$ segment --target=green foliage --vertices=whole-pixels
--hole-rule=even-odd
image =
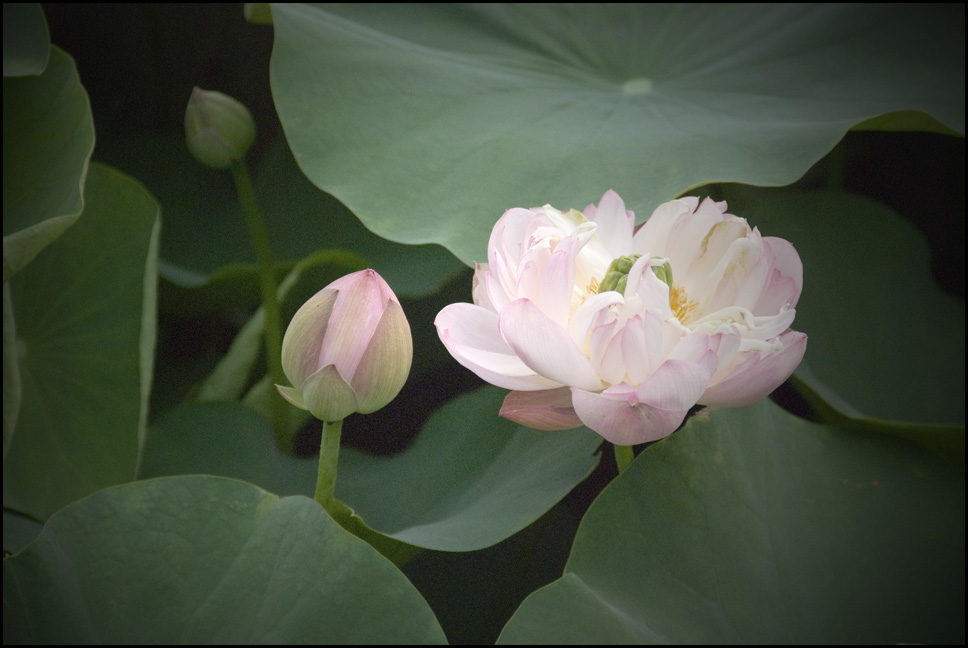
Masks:
[[[442,643],[505,643],[964,642],[964,6],[344,5],[249,5],[250,25],[235,6],[49,5],[50,34],[38,5],[4,7],[4,643]],[[776,397],[793,414],[769,403],[696,414],[673,436],[644,448],[620,477],[601,438],[586,429],[538,433],[497,417],[505,391],[480,385],[439,344],[432,320],[446,303],[471,300],[470,264],[483,261],[490,228],[508,207],[542,205],[581,209],[612,188],[643,222],[658,204],[677,195],[711,195],[764,234],[793,241],[804,264],[804,288],[793,327],[809,335],[804,363]],[[227,92],[251,108],[260,133],[248,156],[270,236],[285,325],[301,303],[333,279],[363,267],[375,267],[399,296],[415,338],[413,371],[400,396],[379,414],[346,418],[332,515],[312,501],[319,430],[292,408],[290,453],[273,443],[259,290],[241,214],[228,178],[196,163],[185,146],[182,116],[194,85]]]
[[[962,134],[964,129],[963,7],[926,10],[915,6],[687,5],[485,5],[467,8],[289,5],[273,7],[275,38],[272,62],[272,91],[287,138],[306,177],[347,205],[370,229],[391,240],[410,243],[439,242],[467,264],[484,260],[487,239],[496,216],[509,207],[551,204],[561,209],[582,209],[611,187],[643,221],[654,207],[689,188],[713,181],[782,186],[798,179],[855,124],[891,111],[921,109]],[[407,206],[405,219],[394,215],[402,201]]]
[[[4,505],[42,520],[61,507],[102,487],[133,480],[145,434],[156,330],[156,257],[160,222],[157,204],[141,185],[118,171],[93,164],[85,184],[85,211],[79,221],[9,282],[17,334],[16,357],[5,356],[4,362],[16,362],[22,385],[22,399],[16,429],[4,465]]]
[[[964,642],[964,476],[909,444],[880,435],[857,434],[807,423],[765,401],[747,408],[715,411],[706,421],[696,417],[678,433],[646,449],[596,500],[582,521],[563,577],[529,597],[504,629],[500,643],[745,643],[749,644],[956,643]]]
[[[445,643],[444,636],[429,607],[410,583],[372,547],[340,528],[313,500],[299,496],[281,499],[250,484],[216,477],[194,476],[148,480],[106,490],[66,507],[50,520],[35,544],[4,562],[4,643],[142,643],[147,639],[159,643],[301,643],[318,644]]]

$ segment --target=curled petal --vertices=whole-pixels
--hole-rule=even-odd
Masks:
[[[435,321],[439,337],[452,356],[461,364],[489,383],[511,390],[536,390],[560,387],[561,384],[537,374],[523,362],[502,339],[498,327],[498,315],[481,307],[464,303],[456,303],[447,306],[439,313]]]
[[[637,401],[634,391],[623,391],[613,387],[601,393],[595,393],[572,388],[572,399],[575,412],[585,425],[616,445],[631,445],[653,441],[666,437],[677,429],[682,422],[688,410],[668,410]]]
[[[770,354],[757,351],[746,352],[746,357],[733,368],[722,378],[708,388],[698,401],[704,405],[744,406],[755,402],[767,396],[788,378],[800,363],[805,352],[807,336],[800,332],[789,330],[777,338],[783,348]]]
[[[563,240],[552,253],[542,269],[538,286],[538,297],[541,309],[545,313],[559,326],[563,328],[567,327],[572,295],[574,289],[575,275],[575,257],[580,249],[580,244],[578,239],[570,237]]]
[[[297,389],[290,387],[276,384],[275,386],[284,399],[296,407],[303,410],[308,410],[308,408],[303,400],[302,393]]]
[[[574,386],[584,389],[596,390],[602,387],[601,380],[588,359],[565,331],[528,299],[520,299],[508,304],[501,312],[498,321],[501,334],[515,355],[537,374],[555,381],[560,385]]]
[[[540,430],[564,430],[579,427],[583,424],[576,414],[572,406],[571,388],[563,387],[557,389],[534,391],[512,391],[506,397],[500,411],[501,416],[525,426]]]
[[[783,239],[772,237],[763,237],[763,242],[766,252],[774,257],[773,272],[768,284],[754,310],[758,313],[776,312],[779,308],[786,304],[793,308],[798,302],[803,286],[803,272],[802,263],[797,252],[791,243]]]
[[[700,362],[690,362],[678,360],[667,360],[644,382],[635,391],[637,400],[663,410],[685,412],[695,405],[706,389],[716,362],[716,354],[712,350],[705,352]]]
[[[473,303],[477,305],[492,311],[497,312],[498,308],[494,305],[494,300],[489,293],[488,279],[489,275],[487,263],[482,264],[474,263],[474,274],[472,280],[472,295]]]
[[[660,205],[651,216],[636,232],[633,238],[633,252],[640,254],[650,254],[654,257],[668,257],[667,249],[671,230],[679,217],[694,212],[699,203],[697,197],[684,197]]]

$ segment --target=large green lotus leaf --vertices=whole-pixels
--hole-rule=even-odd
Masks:
[[[278,495],[313,495],[317,470],[317,459],[303,459],[281,453],[275,446],[268,421],[238,402],[195,402],[174,408],[150,426],[138,475],[140,479],[172,475],[193,474],[208,474],[229,477],[249,482]]]
[[[248,276],[240,276],[230,267],[254,260],[240,206],[229,174],[202,167],[188,152],[183,139],[166,135],[142,135],[99,146],[99,154],[144,180],[165,207],[165,228],[162,239],[162,278],[176,287],[197,288],[206,293],[215,282],[220,298],[235,293],[258,295],[257,281]],[[344,249],[357,253],[384,277],[399,296],[419,296],[436,292],[444,282],[465,268],[450,252],[437,245],[408,246],[388,241],[368,231],[360,221],[337,200],[319,191],[303,176],[280,134],[264,156],[251,165],[253,181],[277,262],[293,262],[322,250]],[[237,283],[226,283],[234,277]]]
[[[32,519],[4,510],[3,515],[3,544],[4,556],[19,552],[36,539],[43,528],[42,524]]]
[[[350,505],[371,528],[398,540],[421,547],[447,551],[469,551],[494,545],[535,521],[592,472],[598,463],[597,449],[602,438],[586,428],[555,432],[538,432],[513,423],[497,416],[506,391],[488,386],[457,398],[433,415],[410,448],[394,457],[377,457],[346,449],[341,453],[336,496]]]
[[[208,474],[234,478],[250,482],[279,495],[314,495],[318,462],[316,458],[298,458],[281,452],[272,441],[272,432],[266,419],[239,402],[197,402],[184,404],[169,411],[150,428],[139,472],[140,479],[173,475]],[[349,508],[341,507],[336,517],[338,523],[373,546],[396,563],[403,564],[417,553],[416,549],[374,531]],[[301,410],[289,408],[294,418],[302,414]]]
[[[145,431],[156,334],[156,263],[160,219],[158,205],[142,186],[124,174],[103,165],[92,165],[87,179],[85,212],[76,224],[10,281],[13,313],[16,324],[16,357],[22,385],[22,400],[18,420],[3,470],[4,505],[42,519],[70,502],[104,487],[133,479]]]
[[[798,179],[857,123],[896,110],[922,110],[957,132],[964,132],[964,6],[724,5],[581,4],[376,6],[348,3],[333,6],[273,5],[275,37],[271,66],[272,93],[288,141],[306,177],[349,207],[370,229],[391,240],[410,243],[440,242],[466,263],[484,260],[489,231],[504,209],[546,204],[582,209],[610,188],[617,191],[642,221],[657,205],[687,188],[710,181],[738,181],[759,185],[784,185]]]
[[[50,51],[50,42],[48,29],[41,6],[36,3],[3,3],[3,76],[21,76],[42,74],[48,63]]]
[[[965,303],[943,292],[931,277],[929,248],[922,234],[908,221],[883,204],[863,197],[835,192],[784,192],[773,195],[755,192],[756,198],[730,202],[730,212],[746,218],[766,236],[777,236],[793,242],[804,265],[804,285],[793,327],[809,334],[806,356],[796,375],[835,408],[849,417],[944,425],[965,425]]]
[[[505,627],[499,643],[749,643],[753,644],[824,643],[964,643],[965,633],[965,476],[911,443],[883,435],[864,435],[808,423],[765,401],[747,408],[715,411],[707,421],[695,418],[673,436],[646,449],[594,502],[581,522],[563,578],[529,596]]]
[[[4,281],[20,270],[78,219],[83,206],[82,188],[94,142],[94,128],[87,94],[81,84],[73,59],[55,47],[50,47],[50,61],[42,75],[3,79],[3,191]]]
[[[4,561],[4,643],[156,643],[167,644],[240,643],[321,644],[445,643],[443,632],[426,602],[401,572],[369,545],[343,530],[312,500],[298,495],[281,499],[250,484],[206,475],[155,479],[106,489],[53,515],[38,539],[21,553]]]

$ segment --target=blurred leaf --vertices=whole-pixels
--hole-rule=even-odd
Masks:
[[[255,24],[272,24],[271,12],[268,3],[244,3],[244,13],[246,20]]]
[[[646,449],[593,503],[582,522],[563,578],[529,596],[506,626],[498,643],[964,643],[965,590],[965,477],[911,444],[881,435],[855,434],[798,420],[767,401],[746,408],[714,411],[710,420],[692,419],[680,432]]]
[[[272,440],[272,433],[266,420],[238,402],[209,402],[205,403],[188,403],[170,411],[151,427],[145,448],[139,478],[192,474],[209,474],[234,478],[250,482],[279,495],[302,494],[312,498],[315,488],[318,462],[316,458],[299,458],[280,452]],[[340,525],[360,537],[396,563],[402,564],[414,555],[416,550],[372,530],[349,508],[345,508],[337,520]],[[303,413],[292,407],[294,418]]]
[[[598,463],[597,449],[602,438],[585,428],[555,432],[540,432],[523,427],[497,416],[506,391],[488,386],[457,398],[432,415],[409,450],[391,457],[377,457],[346,449],[341,453],[336,497],[348,503],[372,529],[418,547],[450,551],[466,551],[487,547],[505,539],[535,521],[592,472]]]
[[[50,51],[50,41],[48,29],[42,7],[37,3],[3,3],[3,76],[22,76],[42,74],[48,63]]]
[[[249,484],[220,478],[195,476],[148,480],[106,490],[70,506],[51,518],[38,540],[20,554],[4,561],[4,643],[13,643],[207,643],[297,643],[320,644],[445,643],[445,637],[426,602],[400,572],[371,547],[340,528],[315,501],[299,496],[280,499]]]
[[[943,292],[931,278],[929,248],[918,230],[885,205],[859,196],[833,192],[783,192],[773,196],[756,191],[754,200],[730,201],[730,212],[746,218],[766,236],[784,237],[795,245],[803,263],[805,281],[793,328],[806,332],[810,336],[804,361],[795,374],[830,405],[847,417],[922,424],[965,425],[965,304]]]
[[[236,336],[229,350],[206,380],[200,385],[196,398],[201,401],[224,400],[235,400],[239,399],[250,380],[252,369],[262,349],[265,325],[265,311],[261,305]],[[320,265],[333,265],[349,271],[363,269],[366,262],[358,255],[342,251],[331,251],[327,250],[311,256],[297,263],[291,272],[280,283],[276,292],[281,303],[307,270]],[[285,321],[280,324],[285,328]]]
[[[964,6],[863,5],[475,5],[376,6],[348,3],[333,6],[273,5],[275,37],[271,66],[273,97],[289,143],[303,172],[312,182],[338,198],[373,231],[396,242],[443,244],[465,263],[486,260],[485,247],[494,221],[509,207],[546,204],[581,209],[614,188],[642,221],[656,206],[692,186],[712,181],[737,181],[759,185],[785,185],[799,178],[855,124],[893,111],[919,109],[957,132],[964,132]]]
[[[918,110],[904,110],[889,113],[866,120],[854,126],[851,130],[912,131],[934,132],[955,137],[964,137],[964,133],[960,133],[948,127],[930,115]]]
[[[9,511],[3,510],[3,547],[5,555],[19,553],[38,536],[44,526],[33,520]]]
[[[23,395],[17,426],[3,469],[4,505],[44,520],[61,506],[109,485],[130,480],[134,476],[146,426],[147,400],[151,384],[156,330],[156,277],[157,243],[160,224],[158,206],[144,188],[129,177],[104,165],[92,165],[86,186],[87,205],[76,225],[10,281],[14,317],[16,322],[16,344]]]
[[[208,474],[229,477],[249,482],[278,495],[313,495],[318,461],[284,454],[276,448],[268,422],[237,402],[209,402],[205,403],[187,403],[168,412],[149,429],[138,477],[142,479],[171,475]]]
[[[188,154],[183,137],[144,134],[98,147],[99,153],[145,180],[165,208],[166,225],[162,240],[163,275],[168,293],[186,306],[180,310],[199,311],[210,291],[220,300],[254,296],[258,302],[258,283],[243,263],[253,260],[240,207],[228,174],[204,168]],[[293,262],[324,250],[348,250],[360,255],[381,274],[399,296],[423,296],[437,291],[446,281],[465,269],[449,251],[437,245],[402,245],[385,240],[367,230],[349,210],[311,184],[299,170],[281,135],[253,168],[253,181],[269,234],[276,261],[288,270]],[[198,297],[177,288],[198,288]]]
[[[4,282],[25,266],[43,249],[75,222],[83,207],[82,188],[94,142],[94,127],[87,95],[79,79],[73,59],[55,47],[50,47],[50,62],[41,76],[3,78],[3,188]]]
[[[2,298],[3,302],[3,393],[3,460],[5,461],[18,419],[22,394],[22,389],[19,366],[19,353],[16,335],[16,324],[14,318],[9,283],[5,282],[3,286]]]

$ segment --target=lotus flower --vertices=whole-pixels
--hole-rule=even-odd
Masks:
[[[400,392],[408,376],[412,360],[412,339],[408,322],[396,296],[380,275],[373,270],[362,270],[337,279],[310,298],[293,316],[282,343],[282,362],[285,373],[294,387],[275,385],[282,396],[295,406],[309,411],[316,417],[326,422],[339,421],[354,412],[368,414],[383,408]]]
[[[488,264],[476,264],[472,292],[474,304],[458,303],[444,307],[435,320],[440,339],[456,360],[488,382],[513,391],[506,397],[500,415],[527,426],[548,431],[585,425],[619,446],[657,440],[675,432],[693,405],[742,406],[764,398],[791,375],[805,352],[806,336],[790,329],[802,286],[802,266],[796,250],[784,239],[763,237],[743,219],[727,213],[727,203],[688,197],[661,204],[644,225],[634,227],[634,215],[615,192],[607,191],[597,206],[563,212],[548,205],[533,209],[513,208],[504,213],[493,229],[488,246]]]

